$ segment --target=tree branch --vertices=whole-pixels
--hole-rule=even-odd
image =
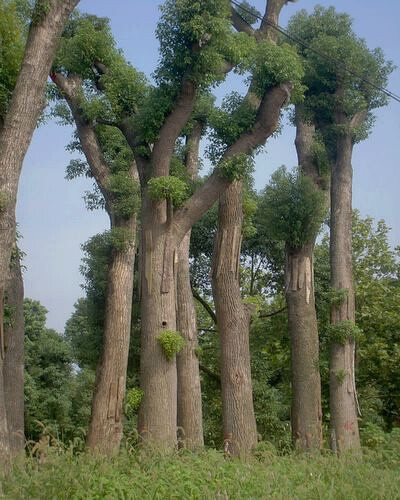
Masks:
[[[51,80],[56,84],[61,93],[66,100],[75,122],[79,139],[88,163],[92,174],[98,185],[107,203],[107,194],[106,183],[110,173],[108,165],[103,156],[99,142],[93,125],[88,122],[83,115],[80,103],[81,97],[81,79],[76,76],[65,77],[59,73],[51,73]]]
[[[256,30],[253,29],[250,24],[245,21],[245,20],[236,9],[234,6],[231,6],[231,21],[233,26],[238,32],[242,32],[246,33],[250,36],[255,36]]]
[[[285,311],[288,308],[285,306],[280,309],[271,313],[261,314],[258,315],[258,318],[267,318],[272,317]]]
[[[217,319],[216,315],[214,311],[211,307],[201,296],[196,290],[192,289],[192,294],[195,299],[202,305],[207,312],[214,323],[216,326],[217,324]]]
[[[200,370],[206,374],[211,378],[220,384],[221,384],[221,379],[220,375],[214,372],[210,369],[204,365],[200,364],[199,365]]]
[[[183,80],[179,95],[172,110],[166,118],[160,130],[158,139],[154,145],[152,155],[152,176],[156,177],[161,176],[168,175],[170,163],[170,159],[174,149],[176,141],[183,128],[189,119],[194,107],[196,96],[196,88],[193,82],[186,77]]]

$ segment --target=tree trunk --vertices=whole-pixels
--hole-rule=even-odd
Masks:
[[[286,285],[286,300],[288,308],[288,318],[291,343],[292,395],[292,401],[291,420],[293,445],[299,450],[304,451],[322,448],[322,421],[321,398],[321,387],[319,369],[319,345],[318,330],[314,294],[313,269],[313,243],[309,243],[298,249],[286,248],[286,267],[285,271]]]
[[[294,448],[303,451],[322,448],[322,427],[321,386],[319,368],[319,342],[317,318],[315,306],[313,272],[313,253],[315,242],[314,238],[297,249],[286,246],[285,292],[288,309],[288,323],[291,342],[292,402],[291,417],[292,437]],[[312,179],[316,188],[324,190],[324,185],[319,175],[318,169],[313,160],[312,149],[315,138],[315,125],[303,121],[301,117],[301,110],[296,109],[296,146],[298,161],[302,174],[306,175]]]
[[[346,290],[347,297],[342,304],[332,305],[331,314],[331,323],[335,324],[341,321],[355,322],[355,301],[352,271],[352,168],[351,161],[353,145],[351,135],[347,134],[339,137],[337,141],[337,158],[332,168],[331,183],[330,257],[331,273],[331,286],[333,290]],[[330,357],[330,402],[331,424],[331,446],[333,451],[341,453],[347,450],[360,450],[360,444],[357,413],[357,399],[355,381],[354,361],[355,355],[355,342],[348,338],[343,344],[332,343]]]
[[[227,452],[235,456],[248,454],[257,443],[257,431],[253,404],[249,341],[250,312],[242,301],[239,280],[239,271],[241,244],[242,216],[242,181],[234,181],[220,198],[218,224],[218,230],[214,249],[212,283],[213,293],[216,310],[221,349],[221,379],[224,445]]]
[[[117,222],[114,226],[128,228],[133,238],[123,251],[113,250],[111,263],[109,267],[102,355],[96,373],[96,378],[92,406],[91,418],[87,440],[87,445],[90,451],[110,456],[118,453],[123,431],[123,403],[125,395],[130,336],[133,288],[133,275],[135,252],[136,216],[132,216],[128,223]]]
[[[5,327],[5,354],[3,370],[5,398],[5,402],[11,455],[14,456],[22,452],[25,446],[24,429],[24,317],[23,305],[24,293],[23,281],[20,263],[18,256],[12,259],[10,270],[10,279],[6,291],[6,303],[10,310],[10,324]]]
[[[145,192],[142,198],[141,279],[141,386],[144,393],[139,411],[138,430],[143,440],[147,443],[154,443],[158,448],[173,449],[177,443],[177,381],[176,358],[168,360],[163,351],[158,339],[161,333],[166,330],[176,331],[176,311],[174,269],[176,255],[173,250],[170,225],[171,214],[166,218],[165,202],[152,202]]]
[[[186,344],[177,357],[178,391],[178,431],[185,447],[192,449],[204,446],[202,418],[202,404],[199,365],[196,351],[198,346],[196,312],[193,299],[190,281],[189,261],[190,231],[181,243],[178,253],[177,292],[177,329],[186,340]]]

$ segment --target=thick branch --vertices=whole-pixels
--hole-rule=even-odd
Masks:
[[[279,124],[280,114],[282,108],[290,95],[291,88],[291,84],[282,84],[269,90],[265,95],[261,102],[254,125],[251,130],[243,133],[234,144],[229,147],[224,155],[223,160],[226,160],[240,154],[251,154],[255,148],[264,144],[267,139],[277,128]],[[195,223],[199,220],[216,201],[223,192],[230,184],[229,180],[221,176],[217,168],[206,181],[176,213],[174,219],[174,229],[178,243],[191,227]]]
[[[71,76],[67,78],[58,73],[53,73],[51,77],[53,81],[57,86],[66,100],[76,124],[78,136],[84,153],[90,168],[91,172],[107,202],[107,196],[106,183],[109,176],[109,168],[103,156],[93,125],[88,122],[83,115],[80,103],[81,82],[80,78]]]
[[[152,175],[156,177],[159,176],[168,175],[171,156],[175,146],[176,140],[180,134],[183,128],[189,119],[194,107],[196,96],[196,88],[192,81],[187,78],[183,80],[181,90],[176,102],[172,110],[165,120],[161,128],[158,139],[154,145],[152,156],[152,162],[153,168]]]
[[[255,31],[251,26],[249,23],[247,23],[236,9],[236,8],[232,6],[231,9],[231,21],[233,26],[238,32],[242,32],[246,33],[251,36],[255,36]]]

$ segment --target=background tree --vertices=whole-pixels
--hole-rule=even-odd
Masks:
[[[310,48],[304,48],[304,53],[313,69],[309,85],[317,90],[314,100],[316,109],[322,110],[325,118],[329,125],[326,132],[331,154],[331,218],[330,222],[331,238],[331,285],[340,299],[332,302],[332,340],[330,370],[331,426],[332,432],[331,447],[339,452],[349,449],[358,449],[360,445],[357,416],[357,400],[354,365],[356,331],[354,327],[355,315],[354,289],[352,275],[351,232],[352,204],[352,173],[351,158],[354,144],[368,136],[373,121],[371,111],[387,103],[387,96],[364,80],[364,74],[376,86],[385,87],[388,76],[393,69],[391,63],[386,62],[380,49],[369,50],[364,41],[354,34],[349,16],[335,13],[334,8],[324,9],[318,6],[311,15],[301,12],[295,16],[291,23],[291,32],[300,35]],[[319,56],[325,53],[329,58]]]

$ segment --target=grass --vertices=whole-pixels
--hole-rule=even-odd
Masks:
[[[225,458],[222,453],[212,450],[196,453],[183,451],[168,455],[140,451],[124,452],[114,459],[109,461],[82,454],[55,451],[49,448],[45,459],[30,458],[22,463],[14,465],[11,471],[3,481],[1,498],[14,499],[182,499],[315,499],[374,499],[400,499],[400,446],[397,442],[387,447],[365,452],[363,458],[347,457],[337,458],[329,454],[314,456],[287,455],[282,457],[267,447],[258,452],[257,456],[246,462]]]

